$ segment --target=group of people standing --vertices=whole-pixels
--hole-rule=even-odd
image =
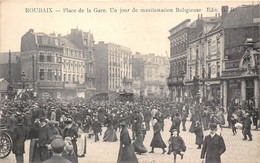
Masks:
[[[220,163],[220,156],[225,150],[225,145],[224,140],[221,136],[222,127],[225,123],[223,107],[215,106],[206,106],[203,104],[175,103],[167,100],[143,99],[140,101],[130,101],[125,102],[119,101],[101,101],[78,99],[71,101],[62,101],[50,99],[49,100],[27,101],[17,101],[7,102],[2,105],[4,115],[7,119],[7,127],[12,131],[12,135],[14,142],[13,152],[16,156],[17,163],[23,162],[24,146],[24,140],[31,139],[29,162],[43,162],[60,156],[74,163],[78,163],[78,157],[84,157],[86,153],[86,135],[90,138],[94,137],[95,142],[99,141],[102,134],[102,128],[106,126],[102,141],[105,142],[115,142],[120,140],[120,148],[118,156],[118,162],[138,162],[135,153],[140,155],[148,151],[143,143],[147,132],[153,129],[153,137],[150,144],[151,150],[149,153],[154,153],[156,148],[162,149],[162,154],[166,153],[166,144],[163,140],[161,133],[165,131],[164,124],[164,119],[171,119],[172,124],[169,133],[169,139],[168,154],[174,153],[174,162],[179,154],[182,160],[187,147],[180,133],[186,131],[186,121],[190,116],[191,125],[188,131],[196,135],[196,142],[198,149],[202,149],[201,158],[204,158],[206,152],[206,163],[213,159]],[[246,113],[239,116],[239,112],[232,112],[238,114],[237,118],[232,117],[228,117],[228,121],[233,132],[235,132],[237,122],[241,122],[243,126],[244,141],[248,136],[251,141],[252,137],[250,132],[251,122],[250,115]],[[215,150],[214,144],[218,144],[219,151],[217,156],[210,156]],[[210,136],[204,137],[203,131],[210,130]],[[131,129],[132,133],[131,138],[127,129]],[[120,132],[120,138],[117,137],[117,132]]]

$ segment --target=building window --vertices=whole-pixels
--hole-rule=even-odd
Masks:
[[[44,62],[44,52],[40,52],[40,59],[39,57],[40,62]]]
[[[217,77],[220,77],[220,63],[219,62],[215,63],[218,65],[216,65],[217,67]]]
[[[44,69],[40,69],[40,80],[44,80]]]
[[[77,81],[79,81],[79,75],[77,75]]]
[[[205,44],[202,44],[201,54],[201,58],[204,58],[204,56]]]
[[[209,40],[208,45],[208,55],[210,58],[211,52],[211,42]]]
[[[52,62],[52,57],[51,53],[48,53],[47,60],[47,62]]]
[[[47,79],[50,80],[52,79],[52,69],[48,69],[47,75]]]
[[[57,82],[58,78],[58,70],[56,70],[55,73],[55,79]]]
[[[190,80],[192,80],[192,67],[190,67]]]
[[[221,53],[220,52],[220,38],[218,38],[217,41],[217,46],[216,44],[217,48],[217,54]]]
[[[42,39],[42,43],[43,45],[47,45],[48,43],[48,38],[44,37]]]
[[[73,75],[73,84],[75,81],[75,75]]]
[[[192,48],[190,48],[190,60],[192,60]]]
[[[211,78],[211,64],[209,62],[208,67],[208,78]]]
[[[71,77],[70,73],[69,75],[68,73],[68,81],[70,81]]]
[[[202,78],[205,78],[205,67],[206,66],[202,65]]]
[[[64,82],[66,82],[66,76],[68,75],[64,74]]]

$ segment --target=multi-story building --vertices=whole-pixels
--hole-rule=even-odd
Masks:
[[[187,56],[186,53],[188,37],[190,29],[189,25],[190,23],[190,19],[186,19],[186,20],[176,26],[170,30],[169,29],[170,35],[168,38],[170,41],[170,73],[168,79],[168,85],[170,92],[170,99],[175,101],[182,102],[185,90],[184,84],[185,84],[184,80],[185,78],[187,63],[187,59],[186,61]]]
[[[68,35],[64,36],[64,38],[65,38],[71,42],[80,49],[85,57],[85,80],[87,88],[86,92],[86,96],[90,96],[94,94],[96,91],[95,80],[96,76],[95,71],[96,73],[95,66],[96,68],[96,63],[94,55],[95,55],[94,50],[94,38],[92,33],[90,32],[85,32],[81,30],[77,29],[71,29],[71,33]]]
[[[223,73],[222,77],[223,93],[223,102],[224,108],[234,104],[240,104],[245,105],[245,103],[252,103],[254,107],[259,108],[259,103],[260,99],[259,94],[259,79],[260,55],[259,49],[260,39],[260,9],[259,5],[250,5],[248,6],[241,6],[234,9],[230,11],[230,12],[223,21],[220,26],[223,31],[224,35],[224,54]],[[237,17],[239,14],[239,18]]]
[[[12,84],[16,84],[17,82],[21,80],[21,74],[22,76],[21,67],[21,62],[20,57],[21,53],[19,52],[13,52],[9,51],[11,52],[0,53],[0,78],[5,78],[8,82]],[[9,71],[9,67],[10,69],[12,71]]]
[[[64,87],[63,96],[69,96],[74,97],[76,96],[81,97],[85,97],[86,88],[85,79],[85,61],[86,56],[83,50],[82,50],[75,45],[67,39],[61,38],[62,46],[63,46],[62,67],[62,80],[64,83]]]
[[[95,60],[97,64],[96,65],[96,87],[98,92],[116,92],[123,91],[132,92],[132,72],[131,53],[132,55],[131,49],[120,45],[109,43],[100,42],[94,46],[95,52]]]
[[[223,34],[218,30],[212,30],[215,25],[221,20],[221,17],[213,17],[201,18],[200,20],[196,20],[194,23],[200,21],[200,25],[193,26],[198,31],[190,35],[189,46],[187,54],[188,69],[186,81],[187,85],[190,83],[197,85],[197,89],[195,85],[195,87],[188,89],[191,95],[194,92],[198,94],[193,94],[193,97],[197,95],[201,102],[203,100],[220,102],[220,88],[221,82],[220,78],[221,74],[221,67],[222,61],[221,57],[223,54]],[[191,23],[191,28],[193,25]]]
[[[32,81],[34,87],[39,97],[61,97],[61,93],[63,89],[62,74],[62,58],[63,48],[61,40],[55,36],[51,35],[48,35],[44,33],[37,33],[32,29],[31,29],[22,36],[21,43],[21,72],[23,72],[26,79]]]
[[[134,88],[135,90],[134,92],[139,95],[141,94],[144,96],[150,96],[163,97],[161,98],[169,96],[168,95],[167,83],[166,80],[169,74],[169,62],[167,58],[165,57],[159,56],[155,56],[155,54],[151,54],[143,55],[139,53],[136,53],[133,57],[133,75],[134,83],[136,84]]]

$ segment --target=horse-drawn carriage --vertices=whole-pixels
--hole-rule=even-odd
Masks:
[[[7,122],[6,117],[2,117],[2,110],[0,110],[0,157],[1,159],[6,157],[11,153],[12,149],[13,143],[11,135],[11,131],[8,129],[7,128],[7,124],[6,126]]]

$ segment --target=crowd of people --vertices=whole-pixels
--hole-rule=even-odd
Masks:
[[[145,99],[131,101],[103,100],[89,100],[78,98],[80,99],[66,100],[51,99],[45,100],[42,99],[21,101],[23,100],[6,101],[0,105],[3,112],[2,119],[4,119],[14,141],[13,152],[18,163],[24,162],[23,154],[25,153],[24,144],[25,140],[30,139],[30,148],[29,161],[33,163],[42,162],[50,162],[50,160],[61,160],[66,159],[67,162],[77,163],[79,157],[85,157],[86,151],[86,143],[87,139],[93,137],[94,141],[113,142],[120,141],[120,148],[118,156],[118,162],[124,162],[127,160],[131,162],[138,162],[135,153],[140,155],[148,151],[143,143],[146,133],[153,129],[153,137],[150,144],[151,150],[149,153],[154,153],[155,148],[162,148],[162,154],[166,153],[166,143],[162,140],[161,132],[165,132],[164,123],[164,119],[170,119],[172,123],[169,133],[169,139],[168,154],[174,153],[174,161],[179,154],[182,159],[186,150],[185,140],[179,134],[186,131],[186,121],[192,121],[188,131],[195,134],[197,140],[194,143],[198,145],[198,149],[202,149],[201,158],[203,159],[206,152],[206,162],[211,159],[220,161],[220,156],[225,150],[225,145],[221,133],[222,128],[227,122],[234,135],[236,134],[236,128],[241,124],[243,136],[245,141],[248,135],[250,141],[252,140],[251,127],[251,116],[257,129],[258,112],[255,108],[236,106],[228,108],[227,113],[227,120],[225,120],[224,115],[225,110],[220,106],[211,105],[207,106],[202,103],[192,103],[188,102],[178,103],[164,99]],[[221,151],[218,156],[212,156],[212,150],[207,146],[213,146],[210,137],[204,137],[203,130],[209,130],[212,136],[218,135],[216,141],[221,143]],[[128,129],[131,129],[133,135],[129,136]],[[117,137],[117,132],[120,132],[120,138]],[[106,127],[106,130],[102,136],[104,127]],[[100,141],[100,136],[104,137]]]

